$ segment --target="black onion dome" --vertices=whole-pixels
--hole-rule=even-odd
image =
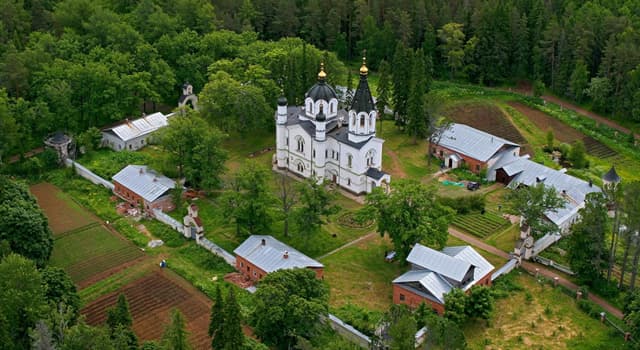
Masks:
[[[281,106],[286,106],[288,101],[287,100],[285,96],[280,96],[277,101],[278,105]]]
[[[323,80],[319,80],[316,84],[311,87],[306,94],[306,96],[311,98],[312,100],[316,101],[321,99],[327,101],[327,102],[334,98],[338,99],[335,90],[328,84]]]
[[[361,74],[361,78],[353,99],[352,104],[350,109],[355,111],[357,113],[361,112],[365,112],[369,113],[375,109],[375,105],[372,97],[368,83],[366,74]]]

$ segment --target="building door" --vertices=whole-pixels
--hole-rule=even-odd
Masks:
[[[332,174],[332,181],[333,183],[337,183],[337,176],[336,174]]]
[[[449,160],[448,167],[451,168],[453,167],[453,161],[450,157]]]

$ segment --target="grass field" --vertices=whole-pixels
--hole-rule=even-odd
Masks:
[[[494,316],[490,322],[471,322],[465,325],[464,332],[470,349],[482,349],[486,350],[503,349],[574,349],[578,350],[601,349],[621,349],[624,344],[622,335],[618,334],[612,336],[611,329],[579,310],[573,298],[547,284],[538,283],[534,278],[515,270],[515,282],[521,286],[523,290],[496,301]]]
[[[49,225],[55,236],[56,235],[81,228],[97,222],[97,219],[90,213],[83,208],[70,197],[53,185],[49,183],[40,183],[30,187],[30,190],[37,200],[39,205],[43,210],[48,219]]]
[[[93,276],[117,267],[125,263],[141,257],[143,255],[141,251],[131,243],[116,236],[101,226],[95,226],[85,230],[66,235],[55,240],[54,248],[52,253],[51,264],[65,269],[77,284]]]
[[[385,252],[392,250],[393,245],[388,239],[384,239],[375,233],[371,237],[320,260],[325,266],[325,279],[330,286],[330,306],[337,308],[349,304],[354,304],[369,310],[386,311],[392,303],[392,286],[391,281],[401,274],[405,270],[397,262],[389,263],[384,260]]]

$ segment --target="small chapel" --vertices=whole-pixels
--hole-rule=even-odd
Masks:
[[[367,80],[368,70],[364,56],[360,72],[360,79],[349,110],[338,108],[338,99],[334,88],[326,82],[327,75],[322,62],[316,83],[306,92],[303,106],[287,106],[287,99],[283,96],[279,98],[276,114],[276,142],[277,148],[274,162],[279,169],[287,169],[301,177],[317,179],[318,182],[329,181],[354,194],[370,193],[376,186],[388,190],[390,175],[382,171],[382,148],[384,140],[376,137],[376,125],[377,113]]]

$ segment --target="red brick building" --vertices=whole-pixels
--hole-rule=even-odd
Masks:
[[[153,215],[153,209],[159,209],[163,211],[169,211],[175,208],[172,202],[170,192],[176,186],[174,181],[152,170],[145,166],[137,165],[129,165],[113,176],[114,190],[114,194],[151,215]]]
[[[316,278],[323,278],[323,270],[324,266],[320,263],[308,257],[300,252],[268,235],[252,235],[233,251],[236,255],[236,269],[249,279],[258,281],[269,273],[282,269],[305,268],[313,270],[316,274]]]
[[[491,274],[494,267],[470,246],[447,247],[440,252],[424,246],[416,244],[407,258],[412,267],[411,270],[400,276],[393,281],[393,303],[398,304],[405,304],[412,308],[418,307],[423,301],[441,316],[444,312],[444,297],[454,288],[459,288],[466,292],[474,285],[491,285]]]
[[[445,131],[437,144],[432,143],[432,154],[443,161],[445,167],[452,168],[466,167],[471,171],[478,174],[485,170],[487,174],[487,180],[491,181],[495,181],[495,170],[501,165],[519,158],[520,146],[514,143],[463,124],[452,124],[450,128]]]

